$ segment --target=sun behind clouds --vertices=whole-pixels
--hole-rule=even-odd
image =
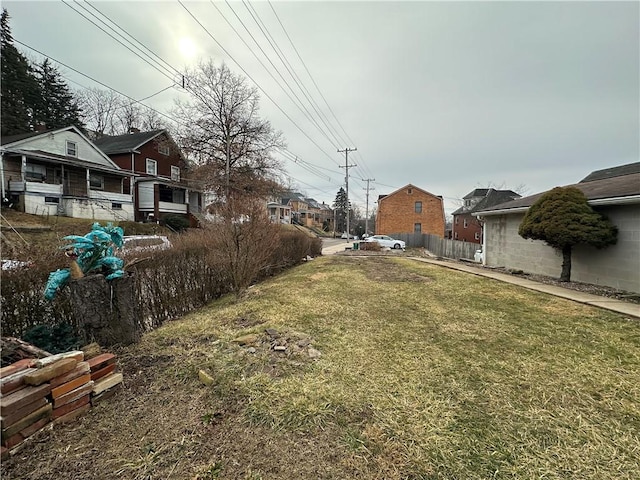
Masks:
[[[181,37],[178,41],[178,48],[181,54],[185,59],[190,60],[196,57],[197,53],[197,47],[193,41],[188,37]]]

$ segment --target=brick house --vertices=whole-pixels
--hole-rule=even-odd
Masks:
[[[133,133],[115,136],[107,136],[97,139],[94,143],[122,169],[137,174],[125,188],[125,193],[133,193],[136,221],[144,221],[150,219],[158,220],[167,215],[178,215],[188,218],[193,226],[197,226],[197,220],[192,216],[202,211],[202,192],[188,184],[184,178],[184,174],[187,168],[187,162],[180,149],[165,129],[145,132],[134,131]]]
[[[453,212],[452,237],[455,240],[481,244],[482,242],[482,222],[476,217],[472,215],[474,212],[485,209],[503,203],[520,198],[520,195],[510,190],[497,190],[490,188],[488,189],[475,189],[463,198],[463,206]]]
[[[75,126],[2,137],[0,168],[2,198],[25,213],[39,215],[53,215],[100,220],[134,220],[134,206],[128,187],[132,174],[122,169],[100,150]]]
[[[409,184],[389,194],[379,196],[375,230],[375,234],[414,233],[433,234],[443,237],[445,232],[445,226],[444,203],[442,197],[434,195],[411,184]]]

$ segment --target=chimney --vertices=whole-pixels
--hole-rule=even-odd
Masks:
[[[130,135],[131,134],[140,133],[140,129],[133,127],[132,126],[129,130]]]

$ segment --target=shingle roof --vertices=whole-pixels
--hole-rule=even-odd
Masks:
[[[489,191],[491,189],[474,189],[474,190],[462,198],[465,199],[477,197],[485,197]]]
[[[636,162],[630,164],[599,170],[592,172],[579,183],[587,182],[620,176],[622,176],[636,173],[640,173],[640,162]]]
[[[9,136],[2,136],[0,144],[2,145],[9,144],[15,142],[46,133],[53,130],[49,130],[45,131],[37,131],[20,134],[13,135]]]
[[[607,169],[594,172],[578,183],[570,185],[579,189],[584,193],[588,200],[613,199],[634,196],[640,196],[640,170],[633,166],[640,166],[640,162],[635,164],[624,165],[618,170],[617,168]],[[497,205],[477,211],[478,213],[529,207],[535,203],[545,192],[541,192],[533,195]],[[608,175],[603,172],[614,172],[614,175]],[[597,179],[587,181],[589,177]],[[618,172],[631,172],[621,174]]]
[[[487,189],[477,189],[472,192],[463,198],[465,199],[480,196],[473,193],[485,191],[484,197],[473,206],[471,208],[461,207],[452,213],[452,215],[457,215],[462,213],[469,214],[478,211],[487,209],[490,207],[513,200],[520,197],[519,194],[511,190],[496,190],[492,188]]]
[[[105,154],[110,154],[125,153],[134,151],[154,138],[166,131],[161,129],[147,132],[143,132],[113,136],[108,136],[102,137],[94,141],[94,144],[100,148]]]

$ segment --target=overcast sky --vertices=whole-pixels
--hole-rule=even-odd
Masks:
[[[4,1],[1,5],[9,11],[13,38],[138,100],[171,86],[172,82],[70,8],[87,15],[99,11],[179,70],[208,58],[226,62],[234,72],[249,76],[261,91],[261,114],[283,133],[291,153],[321,169],[322,174],[313,174],[288,160],[283,161],[292,183],[317,200],[332,203],[344,179],[344,155],[336,150],[357,147],[348,160],[358,166],[350,170],[350,199],[365,210],[365,179],[373,178],[370,209],[379,194],[387,194],[410,183],[444,198],[447,214],[459,207],[459,199],[477,187],[494,185],[510,189],[524,187],[528,195],[578,181],[594,170],[638,161],[640,157],[640,2],[280,2],[262,2],[156,1],[150,2],[116,1],[82,2],[87,11],[73,1]],[[269,33],[339,135],[322,134],[283,92],[284,83],[244,28],[238,16],[318,122],[318,116],[300,92],[263,35]],[[144,102],[166,113],[183,91],[176,86]],[[73,89],[97,84],[63,66],[59,68]],[[242,40],[246,42],[278,81],[274,81]],[[22,46],[15,45],[34,60],[42,56]],[[229,27],[229,20],[243,40]]]

